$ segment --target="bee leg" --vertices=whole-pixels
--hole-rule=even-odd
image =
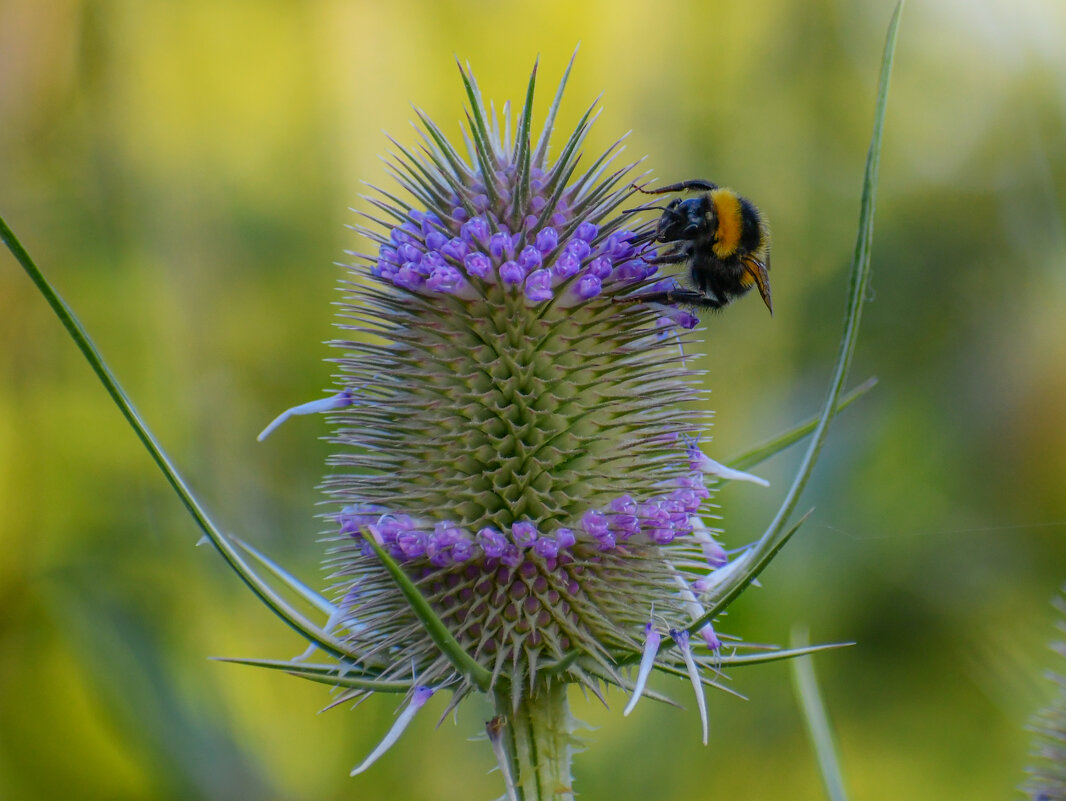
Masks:
[[[655,240],[657,232],[653,230],[641,234],[633,236],[627,240],[629,244],[635,247],[649,243]]]
[[[711,191],[719,187],[712,182],[699,179],[693,179],[661,187],[654,188],[649,190],[635,184],[632,186],[639,191],[646,194],[659,194],[692,190]]]
[[[698,296],[697,299],[678,301],[696,307],[717,310],[722,309],[730,303],[730,299],[716,296],[705,295],[701,293],[693,293]]]
[[[619,299],[624,302],[656,303],[665,304],[678,304],[702,308],[719,309],[727,305],[727,301],[723,301],[695,290],[679,288],[669,290],[639,294]]]
[[[642,259],[645,263],[654,265],[667,264],[676,264],[681,263],[689,259],[689,254],[683,251],[680,252],[668,253],[658,256]]]

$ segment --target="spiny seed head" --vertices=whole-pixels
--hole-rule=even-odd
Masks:
[[[621,301],[653,282],[655,251],[637,249],[618,209],[630,193],[627,168],[610,171],[618,142],[575,178],[580,147],[592,121],[591,107],[552,161],[547,146],[559,96],[536,145],[530,133],[533,80],[511,137],[510,111],[504,106],[503,125],[485,108],[472,78],[463,72],[471,104],[465,159],[426,117],[419,153],[401,147],[389,170],[414,201],[410,207],[385,190],[369,200],[382,214],[361,232],[377,244],[376,252],[357,255],[341,308],[340,387],[354,402],[334,415],[335,472],[325,480],[335,540],[330,561],[350,644],[384,678],[416,675],[422,684],[439,684],[457,677],[368,544],[372,537],[417,585],[452,635],[480,665],[519,688],[548,668],[565,681],[592,683],[641,650],[644,629],[653,612],[665,630],[692,622],[693,581],[708,575],[707,548],[718,548],[698,518],[709,496],[692,444],[703,424],[693,407],[699,396],[680,348],[695,319],[674,307]]]

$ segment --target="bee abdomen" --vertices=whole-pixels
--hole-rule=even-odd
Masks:
[[[741,233],[739,245],[739,251],[746,253],[756,253],[766,245],[765,225],[757,208],[750,201],[739,197],[741,224]]]

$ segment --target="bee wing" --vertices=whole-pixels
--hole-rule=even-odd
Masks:
[[[762,298],[769,311],[773,315],[772,297],[768,274],[770,262],[768,253],[764,262],[753,257],[744,258],[743,263],[747,274],[757,287]]]

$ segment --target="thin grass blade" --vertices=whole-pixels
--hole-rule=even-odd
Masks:
[[[823,699],[817,682],[812,659],[808,654],[792,660],[792,673],[795,692],[801,707],[810,739],[816,755],[827,797],[832,801],[847,801],[847,795],[845,790],[837,752]],[[794,628],[790,640],[794,649],[800,650],[808,648],[808,636],[805,629]]]

